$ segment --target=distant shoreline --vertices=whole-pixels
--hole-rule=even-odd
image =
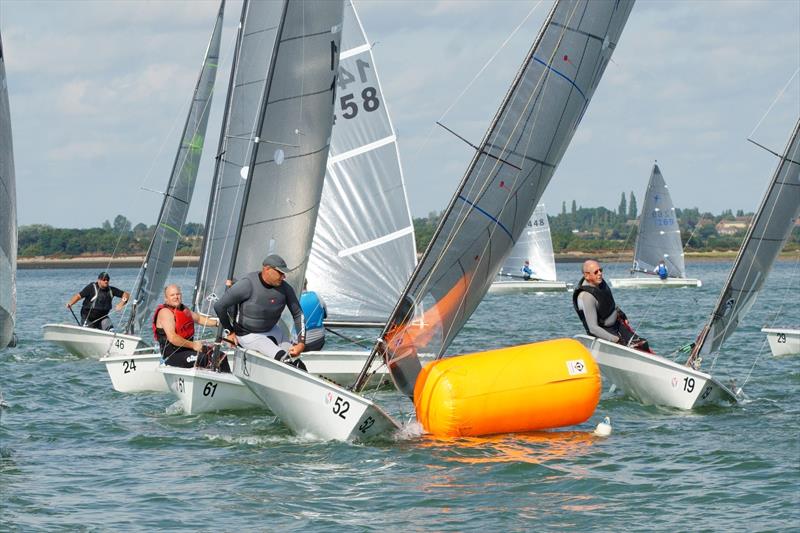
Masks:
[[[105,256],[61,258],[41,257],[30,258],[18,258],[17,269],[48,269],[71,268],[97,268],[98,269],[140,267],[144,258],[140,256],[112,257]],[[627,262],[632,261],[632,252],[616,252],[603,251],[595,253],[581,252],[569,252],[554,255],[557,263],[579,263],[591,258],[604,262]],[[714,251],[710,252],[686,252],[686,261],[727,261],[735,259],[738,251]],[[199,262],[199,256],[177,256],[174,261],[174,265],[182,267],[196,267]],[[789,259],[797,257],[798,252],[781,252],[779,259]]]

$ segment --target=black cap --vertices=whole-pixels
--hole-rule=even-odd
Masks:
[[[103,271],[98,276],[98,280],[110,280],[110,276],[107,272]]]
[[[288,269],[287,265],[284,259],[280,256],[276,254],[270,254],[262,261],[262,266],[274,268],[285,275],[287,273]]]

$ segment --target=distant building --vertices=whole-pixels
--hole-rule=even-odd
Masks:
[[[720,235],[733,235],[745,230],[749,227],[751,217],[747,216],[742,217],[737,217],[733,220],[724,220],[719,222],[716,226],[717,233]]]

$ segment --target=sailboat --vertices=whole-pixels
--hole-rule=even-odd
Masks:
[[[250,2],[244,1],[225,122],[209,213],[207,236],[198,276],[195,299],[196,309],[211,314],[213,304],[224,291],[226,279],[237,279],[249,272],[260,270],[262,259],[270,253],[280,254],[292,268],[285,281],[295,288],[302,287],[321,196],[331,138],[343,21],[343,2],[314,1]],[[250,407],[261,402],[233,375],[197,368],[187,369],[163,366],[159,369],[187,413]],[[228,399],[224,404],[215,401],[219,394]],[[374,93],[362,97],[371,104]]]
[[[95,329],[81,325],[59,324],[47,324],[42,327],[44,340],[55,343],[78,357],[103,358],[116,389],[121,391],[138,390],[166,390],[162,379],[153,379],[152,367],[158,365],[159,356],[150,344],[150,324],[154,311],[162,296],[162,291],[173,261],[193,192],[203,147],[218,63],[225,1],[220,4],[214,28],[194,91],[193,96],[162,204],[154,235],[139,273],[133,294],[130,317],[125,333]],[[147,359],[136,359],[135,355],[147,354]]]
[[[15,179],[11,119],[2,42],[0,36],[0,349],[16,344],[14,330],[16,311],[16,284],[17,232]]]
[[[371,400],[357,393],[366,383],[373,360],[380,353],[388,365],[397,389],[411,397],[421,365],[417,353],[432,353],[439,358],[478,305],[508,253],[519,238],[582,117],[620,35],[633,3],[561,0],[554,5],[448,207],[433,238],[399,298],[378,343],[351,390],[252,352],[236,350],[235,372],[293,432],[344,441],[366,439],[396,430],[400,425]],[[563,367],[558,378],[568,382],[571,378]]]
[[[544,204],[538,204],[525,230],[501,268],[497,279],[490,286],[488,293],[543,292],[565,291],[569,289],[567,282],[557,281],[555,262],[548,218]],[[522,269],[527,263],[534,272],[526,279]]]
[[[766,327],[761,329],[762,332],[767,334],[767,339],[773,356],[783,356],[800,354],[800,329],[773,327]]]
[[[699,370],[702,358],[719,353],[724,341],[731,336],[754,302],[776,258],[790,236],[792,228],[800,212],[798,193],[800,189],[800,120],[798,120],[778,166],[743,241],[727,281],[723,287],[716,305],[693,347],[686,364],[677,363],[664,357],[639,351],[586,335],[577,335],[577,339],[590,349],[606,377],[621,391],[647,405],[661,405],[683,409],[689,409],[722,402],[737,403],[739,393],[710,374]]]
[[[675,209],[667,186],[658,165],[654,164],[647,187],[644,203],[640,216],[631,272],[635,276],[624,278],[613,278],[608,281],[613,288],[699,287],[703,284],[699,279],[686,278],[685,262],[681,234]],[[668,271],[668,277],[661,280],[655,271],[662,260]]]

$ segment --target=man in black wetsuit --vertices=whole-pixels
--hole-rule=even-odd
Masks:
[[[573,306],[588,334],[607,341],[628,346],[645,351],[649,351],[646,340],[638,337],[627,322],[627,318],[621,310],[617,307],[610,288],[603,278],[603,269],[596,260],[587,260],[583,265],[583,276],[573,294]]]
[[[106,272],[100,272],[97,281],[86,286],[80,292],[75,294],[65,306],[70,309],[78,300],[84,299],[81,310],[81,321],[83,326],[109,331],[114,328],[108,315],[112,307],[112,301],[115,296],[122,299],[116,306],[116,310],[120,312],[130,298],[130,294],[110,285],[110,275]]]
[[[286,353],[295,358],[305,349],[305,330],[303,313],[294,289],[284,280],[288,269],[285,261],[278,254],[271,254],[264,259],[261,271],[249,273],[230,287],[213,307],[223,327],[231,333],[228,339],[246,349],[252,349],[271,357],[282,358]],[[298,333],[298,342],[287,349],[279,345],[287,341],[279,322],[282,312],[287,306],[294,319],[295,328]]]

